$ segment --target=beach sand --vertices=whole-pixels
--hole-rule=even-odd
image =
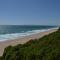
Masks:
[[[0,42],[0,56],[2,56],[5,46],[6,47],[10,45],[14,46],[18,44],[23,44],[32,39],[37,39],[43,37],[45,35],[47,35],[53,32],[57,31],[57,29],[52,29],[44,32],[42,32],[35,34],[23,37],[24,38],[13,39],[15,40],[9,40],[2,42]]]

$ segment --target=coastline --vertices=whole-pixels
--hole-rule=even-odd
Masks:
[[[53,29],[51,29],[47,31],[38,33],[32,35],[26,36],[25,37],[12,40],[8,40],[6,41],[0,42],[0,56],[2,56],[5,46],[6,47],[10,45],[14,46],[18,44],[23,44],[27,42],[32,39],[37,39],[49,34],[54,32],[57,31],[57,28]]]

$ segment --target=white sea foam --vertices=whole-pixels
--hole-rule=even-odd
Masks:
[[[34,34],[47,31],[53,29],[58,29],[58,27],[56,28],[47,29],[39,30],[34,30],[25,32],[19,33],[6,34],[1,34],[0,37],[0,42],[3,41],[10,40],[18,38],[22,38],[22,37]]]

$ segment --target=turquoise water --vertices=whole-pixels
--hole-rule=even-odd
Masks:
[[[55,26],[47,26],[35,25],[0,25],[0,41],[3,41],[12,39],[20,37],[22,37],[30,35],[41,32],[45,31],[52,28],[55,28]]]

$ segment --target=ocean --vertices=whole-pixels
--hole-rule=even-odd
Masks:
[[[34,34],[41,32],[47,31],[49,29],[57,27],[55,26],[49,26],[37,25],[0,25],[0,42],[3,41],[10,40],[20,37],[18,38],[22,38],[22,37]]]

